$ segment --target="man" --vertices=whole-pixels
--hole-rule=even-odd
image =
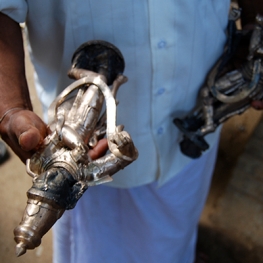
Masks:
[[[229,0],[217,1],[206,0],[198,1],[175,0],[165,1],[100,0],[94,1],[39,1],[10,0],[1,2],[0,31],[0,80],[0,131],[3,138],[24,163],[41,144],[47,132],[45,123],[33,113],[24,72],[22,39],[19,23],[26,21],[31,56],[36,72],[36,86],[45,113],[47,108],[56,95],[70,83],[66,73],[70,67],[71,56],[77,47],[87,40],[100,39],[111,42],[121,50],[126,62],[126,74],[129,78],[128,84],[119,91],[118,123],[124,124],[127,131],[131,134],[140,156],[138,160],[113,177],[114,181],[107,186],[100,186],[89,189],[79,202],[74,210],[68,211],[56,224],[54,230],[54,262],[104,262],[157,262],[190,263],[194,261],[197,224],[206,198],[214,165],[219,135],[219,130],[207,138],[211,148],[200,159],[193,160],[181,154],[178,144],[180,133],[173,124],[172,120],[176,117],[181,117],[193,108],[199,88],[203,83],[208,72],[222,52],[226,38],[225,32],[228,18]],[[263,11],[259,1],[240,1],[241,7],[245,6],[242,19],[245,24],[253,23],[256,12]],[[105,141],[100,144],[103,150],[106,146]]]

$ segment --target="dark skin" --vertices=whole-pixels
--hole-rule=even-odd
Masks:
[[[32,155],[32,150],[36,149],[43,140],[46,134],[46,125],[37,115],[33,113],[26,80],[25,76],[24,57],[22,34],[19,25],[8,17],[0,13],[0,22],[2,26],[0,30],[0,62],[0,86],[1,90],[0,97],[1,102],[0,109],[0,115],[3,116],[8,109],[15,108],[5,116],[1,123],[0,128],[1,136],[6,142],[20,158],[23,162]]]
[[[34,152],[38,149],[47,134],[47,126],[33,111],[25,75],[24,56],[22,33],[19,24],[14,21],[4,14],[0,13],[0,24],[5,26],[0,26],[0,100],[0,116],[3,116],[9,109],[13,109],[6,114],[0,125],[0,132],[3,139],[12,149],[23,162],[30,158]],[[107,139],[101,139],[95,148],[89,151],[89,155],[93,160],[104,154],[107,149]]]
[[[0,27],[0,102],[0,118],[5,115],[0,125],[0,133],[3,139],[12,149],[24,163],[40,146],[47,134],[47,126],[33,111],[25,75],[24,56],[23,41],[20,25],[4,14],[0,13],[0,25],[5,25]],[[262,0],[240,0],[239,4],[242,9],[242,22],[243,26],[249,26],[254,23],[254,19],[257,13],[263,14],[263,7]],[[107,149],[107,139],[102,139],[95,148],[89,151],[89,155],[93,160],[103,155]],[[263,109],[263,101],[254,101],[251,105],[257,109]]]

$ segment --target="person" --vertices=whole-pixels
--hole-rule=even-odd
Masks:
[[[0,132],[3,139],[24,162],[38,149],[47,133],[46,124],[46,114],[49,104],[70,82],[67,75],[73,53],[79,45],[89,40],[100,39],[110,42],[118,47],[124,56],[126,65],[125,74],[129,79],[128,83],[119,91],[118,120],[130,134],[139,152],[138,160],[114,176],[110,184],[92,187],[83,196],[73,210],[67,211],[54,227],[54,263],[104,262],[125,263],[141,262],[194,263],[198,221],[206,199],[215,162],[220,129],[208,136],[210,149],[198,159],[192,160],[181,153],[179,147],[180,133],[173,124],[173,118],[183,116],[194,107],[198,91],[210,69],[223,51],[230,4],[229,0],[214,1],[210,0],[196,1],[185,0],[163,1],[106,0],[86,1],[50,1],[3,0],[0,4],[0,81]],[[25,76],[23,42],[19,23],[26,22],[30,53],[35,69],[36,88],[43,107],[44,121],[33,112]],[[249,1],[241,0],[239,4],[243,8],[242,19],[244,25],[253,23],[256,12],[263,13],[260,0]],[[95,151],[89,154],[95,159],[107,145],[103,140]],[[262,107],[262,102],[256,102],[258,107]]]

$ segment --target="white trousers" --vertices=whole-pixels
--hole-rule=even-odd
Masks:
[[[114,188],[103,185],[89,188],[73,210],[67,211],[55,225],[53,229],[54,249],[54,263],[182,263],[193,263],[194,259],[198,223],[208,192],[217,152],[217,146],[214,146],[209,153],[205,153],[201,158],[194,160],[170,181],[161,187],[154,183],[138,187],[127,189]]]

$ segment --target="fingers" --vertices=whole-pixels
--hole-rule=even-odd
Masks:
[[[89,153],[88,153],[91,159],[94,160],[101,157],[105,154],[108,149],[108,143],[106,138],[102,138],[104,139],[99,140],[97,144],[94,148],[89,151]]]
[[[42,143],[44,139],[47,134],[47,130],[46,125],[36,114],[31,111],[27,110],[20,110],[6,116],[0,127],[2,137],[24,163],[28,157],[29,159],[32,155],[39,147]]]
[[[258,110],[262,110],[263,108],[263,101],[257,101],[259,100],[255,101],[252,101],[251,105],[254,109]]]
[[[22,133],[20,135],[18,139],[19,144],[24,151],[30,151],[39,147],[43,141],[43,138],[40,133],[39,130],[34,127],[31,127],[31,128],[26,131],[25,131]]]
[[[19,144],[23,150],[28,151],[30,151],[38,148],[39,145],[43,142],[44,138],[46,135],[46,126],[40,118],[32,112],[30,111],[22,111],[24,112],[19,112],[10,117],[9,125],[9,129],[15,133],[17,139]]]

